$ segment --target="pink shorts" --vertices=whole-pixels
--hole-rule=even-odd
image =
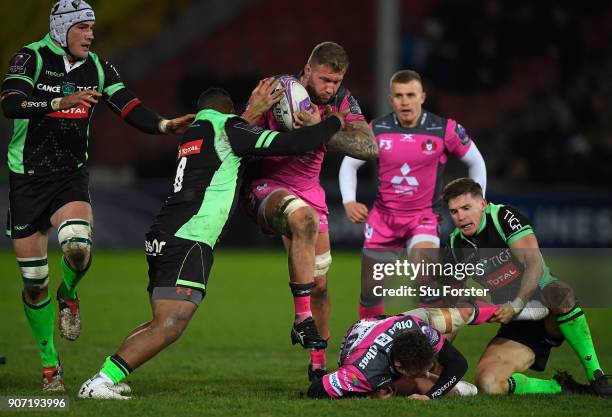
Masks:
[[[328,208],[325,201],[325,193],[322,187],[318,183],[309,189],[300,191],[281,183],[263,179],[254,181],[246,188],[246,194],[243,201],[248,215],[254,220],[263,231],[269,234],[274,234],[263,222],[263,209],[265,201],[273,192],[283,189],[293,194],[301,199],[316,211],[319,218],[319,233],[326,233],[329,231],[328,218]]]
[[[364,227],[364,248],[370,249],[397,248],[405,248],[410,239],[417,235],[426,235],[439,238],[439,227],[440,221],[438,215],[431,210],[424,210],[411,215],[388,214],[374,207],[369,214]]]

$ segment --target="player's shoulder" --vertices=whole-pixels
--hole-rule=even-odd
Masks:
[[[392,112],[383,116],[376,118],[371,121],[371,125],[373,132],[375,136],[379,134],[390,133],[390,131],[397,127],[397,121],[393,112]]]
[[[497,204],[489,203],[487,206],[487,211],[492,217],[494,224],[504,239],[504,240],[509,241],[520,232],[522,236],[527,232],[532,232],[532,229],[529,218],[517,208],[508,204]]]

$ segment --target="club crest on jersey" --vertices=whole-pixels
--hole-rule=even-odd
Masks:
[[[180,145],[178,153],[178,158],[186,157],[186,156],[194,154],[200,154],[201,150],[203,139],[200,139],[188,142]]]
[[[76,91],[76,87],[74,83],[67,82],[63,82],[62,85],[61,89],[62,93],[64,96],[68,96],[72,94]]]
[[[432,139],[428,139],[422,143],[421,146],[423,153],[430,155],[434,153],[437,149],[437,144]]]

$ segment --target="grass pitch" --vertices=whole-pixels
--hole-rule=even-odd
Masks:
[[[307,352],[290,345],[289,333],[292,316],[292,305],[287,280],[286,259],[282,251],[234,251],[220,249],[216,255],[206,297],[187,330],[179,340],[128,378],[135,398],[126,402],[79,400],[75,396],[82,382],[98,370],[105,356],[113,353],[130,329],[151,318],[146,288],[146,262],[142,252],[96,252],[92,268],[78,289],[82,302],[83,331],[77,342],[67,342],[56,337],[56,345],[64,365],[70,408],[64,415],[95,416],[293,416],[394,416],[398,415],[439,416],[612,416],[612,400],[583,396],[482,396],[421,402],[398,398],[385,401],[373,400],[314,401],[302,398],[308,384],[306,374]],[[4,283],[0,298],[0,353],[8,358],[7,365],[0,365],[0,396],[40,396],[40,365],[33,338],[27,325],[20,298],[21,282],[14,257],[8,250],[0,254],[0,275]],[[355,320],[359,281],[359,253],[335,253],[330,277],[330,292],[332,299],[332,337],[328,354],[328,364],[335,365],[339,342],[347,327]],[[587,313],[601,363],[609,373],[612,366],[611,309],[588,309]],[[485,345],[496,330],[494,324],[465,328],[455,343],[468,359],[470,366],[466,379],[472,381],[475,365]],[[540,377],[551,377],[556,369],[568,369],[578,380],[585,381],[584,371],[566,342],[562,347],[553,350],[547,369]],[[59,253],[49,255],[51,283],[53,293],[60,280]],[[556,262],[565,269],[572,267],[566,258]],[[386,313],[400,312],[402,306],[392,305]],[[0,416],[14,413],[0,411]]]

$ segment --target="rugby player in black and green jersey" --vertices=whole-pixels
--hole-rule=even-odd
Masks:
[[[79,392],[81,398],[125,399],[126,385],[121,382],[126,376],[176,340],[186,327],[205,294],[209,274],[213,261],[213,249],[221,237],[236,205],[244,171],[244,156],[275,156],[305,153],[327,143],[344,125],[344,113],[331,113],[327,119],[315,125],[281,133],[253,126],[234,114],[234,106],[228,93],[221,89],[212,88],[202,93],[198,101],[199,111],[193,124],[184,135],[178,150],[177,169],[171,194],[166,200],[146,237],[145,247],[149,269],[149,292],[153,318],[132,331],[114,355],[107,357],[99,373],[84,383]],[[259,86],[253,93],[257,95]]]
[[[57,292],[60,334],[68,340],[74,340],[80,335],[80,317],[76,286],[91,265],[92,215],[88,185],[87,153],[90,119],[99,97],[127,123],[146,133],[183,133],[193,119],[193,114],[167,121],[142,105],[137,97],[126,88],[114,66],[91,52],[95,14],[87,2],[62,0],[54,4],[50,17],[50,31],[42,40],[27,45],[13,56],[0,90],[1,107],[5,116],[13,121],[13,133],[8,149],[9,185],[9,208],[7,234],[11,237],[24,284],[23,298],[25,314],[36,340],[43,366],[43,391],[63,390],[62,370],[54,344],[54,307],[48,292],[47,244],[49,227],[57,229],[63,255],[62,262],[63,280]]]
[[[489,203],[484,199],[480,185],[470,178],[459,178],[447,184],[441,195],[447,204],[456,229],[451,233],[444,261],[448,262],[481,265],[482,274],[473,277],[479,284],[489,289],[492,302],[500,306],[489,321],[502,323],[499,331],[488,345],[480,359],[476,373],[476,382],[480,392],[492,394],[512,393],[517,394],[573,392],[578,393],[592,393],[603,396],[612,396],[612,389],[599,363],[585,314],[577,304],[572,288],[552,275],[542,256],[535,234],[527,218],[514,207]],[[578,356],[585,370],[590,386],[579,384],[566,372],[557,373],[552,379],[546,380],[528,377],[522,373],[530,369],[537,371],[544,371],[552,347],[560,346],[563,340],[567,341]],[[532,315],[532,320],[512,320],[524,309]]]

